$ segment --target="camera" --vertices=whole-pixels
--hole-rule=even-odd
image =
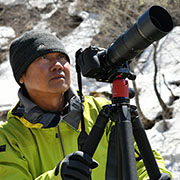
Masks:
[[[83,76],[91,78],[95,78],[97,81],[106,82],[112,82],[116,76],[116,75],[121,74],[126,74],[126,76],[130,76],[129,70],[128,66],[132,59],[136,56],[151,44],[155,41],[159,40],[169,33],[173,28],[173,22],[171,17],[169,13],[162,6],[155,5],[147,9],[143,15],[139,17],[137,22],[117,39],[106,49],[101,49],[92,45],[84,50],[81,49],[76,52],[76,63],[80,68]],[[133,76],[128,78],[133,79]]]

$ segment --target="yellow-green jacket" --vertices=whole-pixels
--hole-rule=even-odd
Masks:
[[[3,180],[61,180],[60,172],[56,177],[54,174],[55,169],[57,165],[64,157],[73,152],[78,150],[78,146],[77,139],[80,133],[80,120],[78,121],[76,117],[72,115],[72,120],[66,119],[66,118],[59,123],[55,127],[45,128],[43,124],[39,122],[34,123],[30,122],[23,116],[14,115],[13,113],[17,106],[11,110],[8,114],[8,121],[3,124],[0,128],[0,179]],[[92,180],[105,180],[106,163],[107,163],[108,146],[110,130],[111,126],[111,122],[109,122],[105,130],[105,132],[95,153],[93,158],[99,162],[99,166],[92,171]],[[86,132],[89,133],[93,125],[102,106],[109,103],[106,99],[102,98],[85,97],[84,108],[84,115]],[[138,179],[148,179],[147,173],[143,164],[142,160],[138,160],[137,165]],[[165,168],[164,163],[162,157],[158,153],[154,151],[155,157],[162,172],[167,172]],[[77,121],[73,125],[73,120]]]

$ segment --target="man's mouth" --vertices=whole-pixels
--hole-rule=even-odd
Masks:
[[[66,77],[62,74],[57,74],[59,75],[52,76],[51,80],[53,80],[64,79]]]

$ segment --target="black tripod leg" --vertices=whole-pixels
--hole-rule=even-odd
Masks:
[[[137,180],[137,173],[135,156],[134,147],[133,137],[131,120],[130,119],[129,109],[127,105],[123,106],[123,105],[118,108],[118,112],[116,113],[114,113],[114,117],[116,124],[115,126],[117,126],[117,135],[119,138],[120,152],[122,153],[120,157],[122,158],[119,163],[123,162],[122,163],[122,172],[120,168],[120,171],[123,173],[116,179],[119,180],[128,180]]]
[[[123,172],[122,159],[122,155],[121,148],[120,144],[121,146],[120,140],[121,140],[119,136],[120,136],[119,134],[120,128],[119,130],[119,125],[116,124],[115,127],[115,142],[116,146],[115,148],[116,164],[117,164],[116,171],[116,178],[117,180],[122,179],[123,179]]]
[[[150,180],[157,180],[159,179],[161,175],[156,161],[153,153],[151,147],[144,129],[138,116],[138,114],[136,117],[132,118],[133,134],[142,157],[147,171],[150,178]]]
[[[93,157],[93,155],[99,143],[104,132],[104,130],[106,126],[109,119],[109,115],[110,111],[108,104],[106,107],[105,105],[99,114],[95,123],[82,149],[82,151],[86,153],[90,156]]]

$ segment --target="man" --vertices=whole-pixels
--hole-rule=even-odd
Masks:
[[[112,129],[112,122],[108,123],[103,136],[92,160],[92,158],[78,149],[78,138],[81,132],[82,118],[85,125],[85,131],[89,134],[103,105],[107,104],[110,102],[103,98],[84,97],[84,101],[83,105],[74,91],[70,87],[71,80],[70,75],[70,60],[60,40],[55,36],[47,32],[29,31],[13,41],[10,47],[10,61],[15,79],[20,86],[18,94],[19,98],[19,102],[8,114],[7,121],[0,129],[0,179],[3,180],[27,180],[48,180],[73,179],[88,180],[91,174],[92,180],[101,180],[110,178],[106,173],[107,169],[116,168],[108,166],[111,155],[108,155],[109,142],[111,142],[110,134]],[[139,179],[149,179],[141,158],[137,157],[137,170]],[[166,174],[171,174],[165,169],[162,157],[155,151],[155,156],[159,165],[161,172],[167,173],[161,177],[170,177]]]

